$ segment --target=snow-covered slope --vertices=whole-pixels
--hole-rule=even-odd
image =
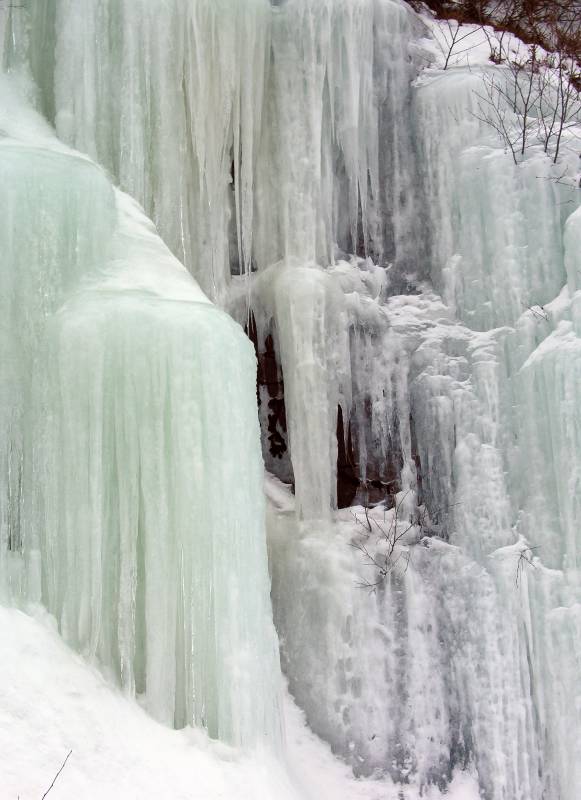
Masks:
[[[55,800],[131,800],[139,798],[150,800],[249,800],[264,799],[294,800],[299,796],[291,786],[282,767],[264,758],[245,756],[227,746],[212,741],[200,730],[174,731],[156,722],[132,700],[113,688],[100,673],[65,645],[48,616],[39,609],[35,618],[15,609],[0,608],[0,796],[6,800],[31,800],[42,797],[68,753],[73,751],[49,796]]]

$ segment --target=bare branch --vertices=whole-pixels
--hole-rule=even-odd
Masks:
[[[45,800],[45,799],[54,786],[59,776],[65,767],[69,758],[74,751],[70,750],[56,774],[52,782],[40,800]]]

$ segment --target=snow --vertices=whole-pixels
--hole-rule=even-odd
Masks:
[[[455,19],[443,20],[436,17],[433,13],[427,11],[419,15],[429,34],[420,40],[421,45],[424,49],[430,68],[437,70],[455,68],[491,67],[491,53],[509,53],[516,59],[523,57],[527,50],[527,46],[513,34],[508,31],[496,31],[492,26],[463,23],[459,24]],[[544,51],[539,47],[539,54],[544,56]]]
[[[4,798],[35,798],[43,795],[68,752],[73,751],[50,796],[55,799],[92,798],[146,798],[201,799],[199,800],[274,798],[293,800],[298,796],[281,767],[263,756],[244,754],[206,737],[202,731],[193,729],[174,731],[156,722],[132,700],[112,687],[97,670],[68,648],[57,633],[54,621],[40,609],[33,610],[33,617],[14,609],[0,608],[0,742],[2,761],[0,772],[0,795]]]
[[[210,739],[199,728],[173,731],[151,719],[136,702],[114,688],[99,673],[65,645],[56,630],[55,622],[42,608],[29,608],[30,615],[14,609],[0,608],[0,746],[3,758],[0,773],[0,796],[25,800],[43,795],[70,750],[71,756],[49,795],[56,800],[117,798],[121,800],[170,798],[177,800],[315,800],[397,800],[399,790],[379,781],[356,781],[347,765],[342,765],[316,736],[306,728],[304,717],[288,696],[284,705],[287,724],[287,766],[281,765],[268,754],[240,751]],[[477,797],[472,780],[459,775],[446,798],[450,800],[470,800]],[[406,800],[415,798],[406,792]]]

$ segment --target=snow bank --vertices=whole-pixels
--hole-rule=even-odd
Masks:
[[[108,684],[100,673],[66,646],[55,629],[54,621],[38,608],[33,618],[15,609],[0,608],[0,797],[5,798],[37,799],[46,791],[68,752],[73,752],[50,794],[54,800],[152,799],[191,800],[297,800],[299,794],[291,786],[283,768],[267,757],[249,756],[210,740],[199,730],[174,731],[156,722],[132,700]]]

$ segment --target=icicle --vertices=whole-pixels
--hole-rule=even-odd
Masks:
[[[305,266],[290,263],[285,265],[276,265],[262,274],[255,288],[254,307],[258,309],[257,316],[260,347],[265,340],[271,318],[274,322],[285,388],[285,403],[288,422],[289,442],[297,500],[297,511],[301,519],[327,519],[336,502],[337,430],[337,410],[340,402],[347,410],[349,403],[349,387],[347,327],[343,296],[325,271],[315,265]]]

